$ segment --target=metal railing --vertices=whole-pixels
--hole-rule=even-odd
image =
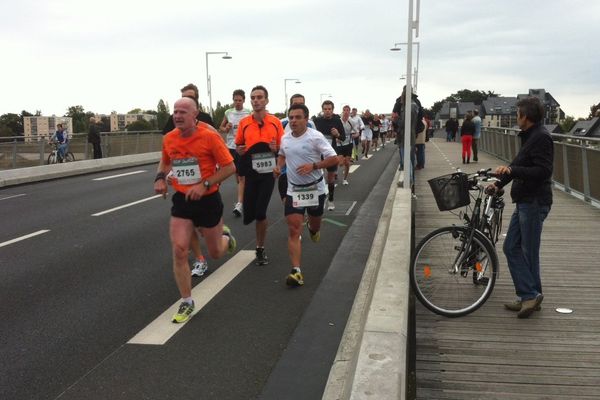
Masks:
[[[600,204],[600,153],[600,138],[581,137],[561,134],[551,134],[554,142],[554,164],[553,179],[555,186],[579,198],[591,203]],[[482,128],[482,134],[478,145],[481,150],[494,155],[506,161],[511,161],[520,150],[520,141],[517,135],[519,131],[515,129],[501,128]]]
[[[33,142],[24,142],[22,136],[16,137],[6,137],[0,138],[0,170],[37,166],[46,164],[52,149],[46,138]],[[103,157],[121,156],[126,155],[160,151],[162,144],[162,136],[161,131],[122,131],[117,132],[101,132],[101,144]],[[73,153],[76,161],[90,159],[92,158],[92,145],[87,142],[87,133],[73,134],[69,142],[69,151]]]

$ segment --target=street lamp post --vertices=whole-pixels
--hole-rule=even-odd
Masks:
[[[414,91],[417,92],[418,78],[419,63],[420,43],[418,42],[413,42],[412,44],[417,46],[417,63],[416,67],[414,71],[414,81],[413,85],[414,87]],[[406,42],[402,42],[398,43],[394,43],[394,47],[389,50],[394,51],[400,51],[401,49],[396,46],[404,45],[408,45],[408,43]]]
[[[287,86],[287,82],[290,81],[295,81],[296,84],[300,84],[301,82],[299,79],[295,78],[285,78],[284,81],[284,88],[285,100],[284,107],[286,115],[287,115],[288,105]]]
[[[211,82],[211,78],[209,73],[208,62],[208,56],[211,54],[224,54],[223,59],[231,59],[232,57],[228,55],[228,52],[205,52],[206,64],[206,75],[207,87],[207,91],[209,98],[209,111],[212,118],[213,116],[212,99]]]

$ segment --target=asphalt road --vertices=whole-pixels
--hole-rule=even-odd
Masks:
[[[303,267],[306,283],[302,288],[288,289],[283,282],[291,266],[287,254],[287,230],[281,204],[275,192],[269,208],[269,228],[266,247],[271,263],[260,267],[249,265],[230,281],[207,305],[163,345],[143,345],[126,343],[180,299],[172,277],[168,227],[170,200],[151,198],[155,164],[25,185],[0,190],[0,399],[226,399],[283,398],[286,390],[303,399],[303,393],[321,393],[339,341],[322,339],[319,329],[334,329],[334,338],[341,335],[361,273],[383,203],[397,165],[396,146],[390,145],[367,160],[358,162],[359,168],[351,174],[350,185],[336,187],[336,211],[326,212],[321,241],[314,245],[306,234],[303,243]],[[231,178],[220,188],[225,204],[225,220],[238,240],[238,250],[254,250],[254,225],[245,226],[229,212],[234,201],[235,183]],[[338,319],[321,328],[306,318],[330,310]],[[212,273],[235,255],[208,262]],[[306,357],[296,366],[293,358],[302,359],[304,348],[316,350],[320,356]],[[361,225],[350,238],[345,235],[362,214]],[[337,252],[343,246],[357,249],[355,254]],[[345,266],[354,268],[347,275],[342,267],[330,271],[331,265]],[[128,204],[132,205],[97,216],[92,215]],[[299,379],[306,388],[285,385]],[[133,174],[102,180],[93,179],[128,173]],[[196,285],[206,277],[193,280]],[[345,300],[336,305],[336,297]]]

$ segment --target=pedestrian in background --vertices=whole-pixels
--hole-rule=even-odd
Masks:
[[[454,118],[451,117],[450,119],[446,121],[445,127],[447,136],[447,142],[455,141],[456,133],[458,129],[458,121]]]
[[[102,159],[102,155],[100,130],[97,121],[95,117],[90,117],[89,121],[88,138],[87,137],[88,143],[92,143],[93,149],[93,159]]]
[[[428,126],[427,122],[425,118],[423,120],[424,128],[419,132],[418,132],[415,140],[416,160],[416,170],[423,169],[425,164],[425,145]]]
[[[475,131],[473,137],[472,149],[473,151],[473,162],[478,162],[478,143],[481,136],[481,125],[482,121],[480,117],[479,116],[479,112],[476,108],[473,112],[474,116],[472,120],[475,126]]]
[[[469,164],[471,156],[471,149],[473,136],[475,132],[475,126],[472,121],[473,115],[470,111],[465,116],[465,118],[461,130],[462,154],[462,164]]]

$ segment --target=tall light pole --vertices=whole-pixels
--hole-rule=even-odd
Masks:
[[[320,106],[323,102],[323,96],[327,96],[329,97],[333,96],[329,93],[321,93],[320,96]]]
[[[416,17],[413,9],[415,0],[408,0],[408,24],[407,37],[408,41],[405,43],[410,51],[407,51],[406,82],[404,97],[404,153],[403,166],[405,177],[403,181],[403,188],[407,189],[412,188],[413,180],[413,175],[411,155],[411,150],[414,145],[414,136],[411,129],[412,123],[411,119],[412,105],[412,60],[413,30],[418,38],[419,31],[420,0],[416,0]],[[399,45],[398,42],[395,46]]]
[[[414,81],[413,85],[414,87],[414,91],[417,92],[418,78],[419,63],[420,43],[418,42],[413,42],[412,44],[417,46],[417,63],[416,67],[414,71]],[[404,45],[408,45],[408,43],[406,42],[402,42],[398,43],[394,43],[394,47],[389,50],[394,51],[398,51],[402,50],[397,46]]]
[[[284,107],[286,115],[287,115],[288,105],[287,86],[287,82],[290,81],[295,81],[296,84],[300,84],[301,82],[299,79],[295,78],[285,78],[284,81],[284,88],[285,100]]]
[[[231,59],[232,57],[228,55],[228,52],[205,52],[206,62],[206,70],[207,90],[209,98],[209,111],[212,118],[213,116],[212,99],[211,82],[211,78],[209,73],[208,62],[208,56],[211,54],[224,54],[223,59]]]

